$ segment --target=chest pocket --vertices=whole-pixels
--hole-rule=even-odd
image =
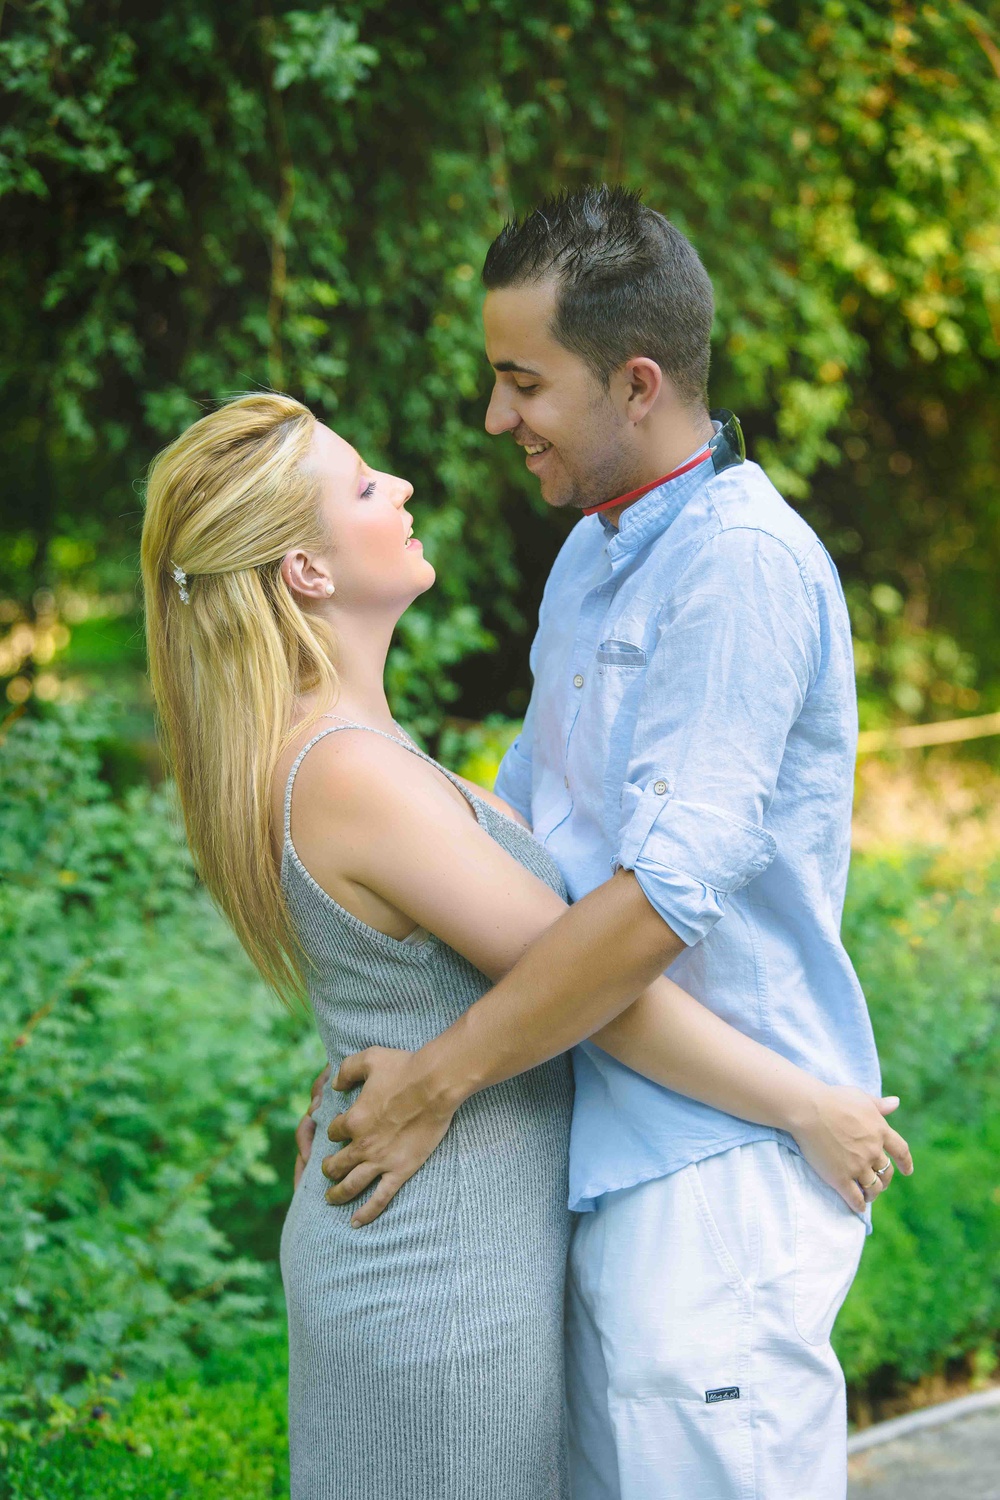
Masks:
[[[647,660],[645,651],[640,647],[626,641],[612,638],[601,642],[596,653],[597,664],[610,666],[640,668],[645,667]]]
[[[596,716],[597,722],[582,725],[584,744],[601,747],[594,766],[595,779],[594,796],[601,809],[601,820],[612,849],[616,847],[619,825],[619,803],[622,785],[627,773],[637,706],[644,689],[648,660],[646,651],[633,641],[617,637],[610,637],[601,641],[595,653],[595,675],[598,686],[594,699],[584,707]]]

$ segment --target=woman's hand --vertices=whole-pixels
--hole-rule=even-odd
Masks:
[[[294,1187],[297,1188],[309,1158],[316,1129],[316,1124],[312,1116],[320,1104],[324,1086],[329,1078],[331,1070],[329,1062],[312,1084],[309,1108],[300,1120],[296,1128],[295,1137],[298,1153],[294,1170]]]
[[[898,1107],[900,1100],[894,1096],[877,1099],[854,1087],[817,1084],[810,1094],[805,1117],[796,1120],[789,1128],[807,1161],[824,1181],[834,1188],[855,1212],[862,1212],[889,1184],[894,1173],[893,1160],[904,1175],[910,1175],[914,1169],[908,1144],[884,1119]]]

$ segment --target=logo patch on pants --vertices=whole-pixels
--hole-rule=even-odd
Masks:
[[[739,1387],[731,1386],[728,1387],[712,1389],[705,1392],[705,1401],[709,1404],[725,1401],[740,1399],[740,1391]]]

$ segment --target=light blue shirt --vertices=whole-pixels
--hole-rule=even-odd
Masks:
[[[523,814],[560,866],[574,902],[609,879],[618,867],[633,871],[647,899],[687,947],[666,972],[729,1023],[830,1083],[848,1083],[879,1093],[878,1063],[866,1002],[839,934],[848,865],[857,723],[851,637],[843,592],[832,560],[810,527],[786,504],[759,467],[750,462],[716,473],[707,461],[634,502],[616,528],[600,513],[580,520],[563,545],[548,578],[530,656],[534,685],[522,732],[502,761],[495,790]],[[587,1211],[602,1194],[670,1173],[740,1143],[790,1136],[736,1118],[655,1085],[586,1041],[572,1052],[577,1090],[571,1138],[570,1207]]]

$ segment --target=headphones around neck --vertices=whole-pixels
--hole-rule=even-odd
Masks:
[[[722,426],[708,443],[708,449],[711,454],[714,471],[717,474],[730,467],[745,462],[746,453],[744,437],[739,420],[733,412],[726,409],[710,410],[709,415],[712,420],[721,422]]]

